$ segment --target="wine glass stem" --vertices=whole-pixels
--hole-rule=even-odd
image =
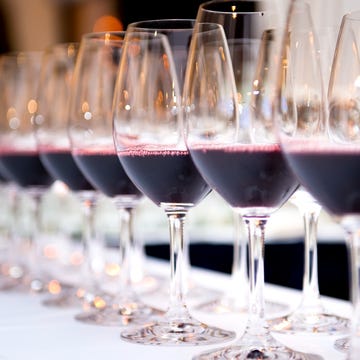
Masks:
[[[305,249],[303,285],[303,294],[300,308],[313,308],[321,306],[320,303],[320,296],[318,282],[318,269],[317,246],[317,228],[318,218],[322,207],[316,202],[308,202],[304,206],[298,205],[298,208],[303,217],[305,237],[305,241],[304,245]]]
[[[33,220],[29,241],[29,245],[31,253],[30,260],[29,268],[32,280],[40,280],[40,275],[42,272],[42,247],[40,235],[41,223],[41,211],[42,190],[30,189],[29,194],[33,201]]]
[[[241,304],[247,304],[248,300],[248,272],[247,249],[247,239],[243,236],[242,229],[243,220],[241,215],[234,211],[235,232],[234,245],[233,261],[232,270],[231,276],[230,287],[227,292],[229,296],[235,295]],[[234,294],[234,290],[240,288],[242,291],[238,291]]]
[[[170,279],[170,302],[167,314],[171,319],[181,319],[188,318],[189,314],[185,304],[184,296],[185,292],[185,288],[184,269],[185,264],[184,257],[185,253],[184,228],[187,210],[175,210],[177,211],[165,210],[168,217],[170,234],[170,264],[171,268]]]
[[[84,269],[85,274],[83,274],[85,283],[86,290],[91,292],[98,289],[98,284],[97,277],[91,265],[95,255],[99,249],[98,238],[95,233],[94,220],[94,212],[96,204],[96,194],[84,192],[80,194],[80,198],[84,216],[83,239],[84,266],[83,271]]]
[[[360,229],[353,228],[348,231],[347,235],[347,240],[350,262],[351,286],[351,300],[353,307],[353,311],[351,325],[352,325],[351,334],[351,351],[349,351],[349,360],[353,360],[357,359],[360,352]]]
[[[136,254],[137,249],[137,245],[135,241],[133,227],[133,222],[134,208],[126,206],[115,204],[118,210],[120,217],[120,239],[119,243],[120,263],[120,267],[121,271],[119,279],[119,284],[120,288],[119,291],[121,295],[132,293],[132,284],[131,273],[136,265],[134,262]]]
[[[23,245],[20,239],[20,237],[17,231],[19,215],[19,205],[20,197],[17,188],[11,184],[8,188],[9,194],[10,220],[9,235],[9,254],[10,276],[15,278],[23,276],[24,266],[25,266],[24,261]]]
[[[243,216],[248,231],[249,245],[249,259],[250,261],[249,276],[250,294],[249,299],[249,318],[246,331],[247,334],[253,336],[259,336],[269,334],[269,329],[265,319],[264,302],[264,250],[265,228],[269,217],[253,217]]]

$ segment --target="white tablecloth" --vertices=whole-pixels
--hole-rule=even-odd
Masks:
[[[61,360],[65,359],[108,360],[138,359],[175,360],[191,359],[194,354],[220,345],[204,346],[166,347],[137,345],[125,342],[120,339],[120,328],[88,325],[75,321],[73,316],[80,311],[76,309],[61,309],[49,308],[42,305],[43,295],[34,295],[11,292],[1,292],[0,297],[0,360],[22,360],[26,359],[37,360]],[[281,341],[294,349],[322,356],[324,360],[346,359],[345,355],[334,349],[333,345],[338,336],[309,335],[305,336],[283,335],[274,335]],[[244,315],[209,315],[196,311],[192,311],[193,315],[206,322],[237,331],[239,336],[244,329],[246,319]],[[194,269],[192,279],[200,284],[205,284],[219,290],[223,290],[229,280],[229,275]],[[266,284],[266,299],[285,302],[293,306],[299,303],[301,292]],[[327,298],[322,299],[328,309],[336,313],[349,316],[352,311],[348,302]],[[168,263],[149,260],[148,271],[166,276],[168,272]],[[166,297],[160,290],[154,294],[146,296],[147,301],[166,307]],[[195,300],[190,298],[189,304],[195,304]]]

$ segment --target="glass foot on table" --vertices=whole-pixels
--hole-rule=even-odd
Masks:
[[[20,280],[11,278],[9,277],[0,277],[0,291],[4,291],[11,290],[15,289],[20,284]]]
[[[44,300],[42,304],[49,307],[66,308],[80,308],[83,300],[80,293],[81,289],[73,287],[69,287],[71,288],[61,289],[60,293],[52,295]]]
[[[75,320],[89,324],[105,326],[117,326],[140,325],[147,323],[154,316],[163,315],[163,311],[149,306],[140,302],[122,301],[111,300],[113,301],[107,301],[103,298],[97,297],[94,301],[92,308],[75,316]]]
[[[349,332],[349,328],[350,324],[349,319],[344,318],[336,315],[324,313],[320,314],[302,313],[294,313],[289,315],[267,320],[272,331],[283,333],[311,333],[335,335]]]
[[[193,319],[187,319],[183,322],[171,321],[167,321],[166,318],[153,323],[136,328],[129,328],[122,331],[121,336],[122,339],[130,342],[148,345],[162,345],[166,346],[179,345],[203,345],[214,344],[228,341],[235,338],[235,332],[224,330],[217,327],[210,326]]]
[[[346,337],[338,339],[337,339],[334,344],[335,349],[336,349],[339,351],[346,353],[349,351],[350,347],[350,337]]]
[[[248,360],[246,359],[267,360],[323,360],[323,357],[313,354],[309,354],[301,353],[286,347],[270,336],[268,338],[264,339],[262,343],[257,341],[256,336],[252,339],[247,335],[244,339],[235,344],[220,348],[214,349],[196,355],[191,359],[196,360]]]

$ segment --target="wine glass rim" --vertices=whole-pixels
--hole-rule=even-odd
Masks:
[[[353,21],[360,21],[360,10],[356,10],[358,11],[353,11],[345,15],[344,16],[345,19]]]
[[[0,60],[5,63],[14,61],[18,64],[22,63],[24,61],[35,61],[40,63],[45,52],[40,50],[11,50],[13,51],[6,52],[0,55]]]
[[[220,8],[211,8],[211,6],[213,6],[220,5],[220,6],[232,4],[234,7],[236,3],[237,4],[243,5],[247,3],[262,3],[262,1],[254,0],[211,0],[201,4],[199,8],[203,11],[206,11],[210,13],[234,14],[246,14],[250,15],[259,14],[259,15],[264,13],[264,11],[262,10],[251,10],[253,11],[237,10],[236,7],[232,10],[230,6],[228,11],[224,9],[224,10]]]
[[[110,40],[115,40],[115,39],[109,37],[112,36],[117,36],[121,38],[119,39],[123,39],[125,37],[126,31],[103,31],[101,32],[93,32],[87,33],[82,36],[82,39],[86,39],[89,40],[93,39],[94,40],[106,40],[108,37],[109,39]]]
[[[65,48],[71,46],[78,47],[80,43],[75,41],[73,42],[69,41],[71,42],[62,42],[53,44],[47,47],[47,49],[52,49]]]
[[[74,51],[79,49],[80,43],[78,42],[63,42],[61,43],[56,43],[52,45],[51,45],[45,49],[45,53],[47,54],[57,52],[66,50],[68,52],[72,50]]]
[[[169,18],[163,19],[156,19],[142,20],[130,23],[126,29],[137,28],[143,30],[155,30],[170,31],[168,30],[175,31],[180,31],[192,29],[194,27],[196,20],[194,19]],[[172,24],[176,24],[183,25],[176,28],[169,26],[164,27],[163,24],[168,24],[166,23]],[[160,26],[148,26],[151,24],[157,24]],[[186,26],[187,23],[190,26]]]
[[[33,57],[40,56],[44,53],[43,52],[42,50],[13,50],[1,54],[0,56],[3,57],[13,57],[24,56]]]

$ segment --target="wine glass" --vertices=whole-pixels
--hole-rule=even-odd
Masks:
[[[36,99],[39,81],[39,75],[42,52],[17,52],[2,55],[0,69],[2,85],[3,90],[0,97],[0,106],[1,110],[0,123],[1,130],[0,139],[0,158],[1,168],[7,178],[12,180],[19,187],[29,195],[34,205],[33,211],[34,219],[29,241],[30,250],[27,259],[29,270],[22,278],[24,285],[32,291],[39,292],[46,290],[48,280],[43,268],[41,259],[40,232],[41,222],[40,224],[41,200],[43,195],[52,184],[54,180],[46,170],[40,161],[33,132],[34,115],[37,105]]]
[[[279,342],[272,336],[265,317],[264,302],[264,245],[266,225],[271,215],[285,203],[298,187],[298,182],[288,167],[276,138],[270,109],[257,101],[256,95],[271,92],[273,84],[269,78],[268,88],[261,88],[263,83],[273,72],[267,61],[269,55],[263,41],[255,38],[243,38],[247,52],[258,52],[258,65],[252,75],[247,73],[251,71],[244,55],[242,67],[238,61],[235,68],[229,51],[214,40],[209,31],[203,31],[200,23],[195,29],[192,40],[184,88],[184,98],[186,110],[186,142],[193,161],[208,184],[221,195],[230,206],[242,216],[248,232],[250,265],[249,277],[250,281],[249,309],[248,322],[244,333],[235,344],[205,352],[195,357],[197,359],[241,359],[306,359],[305,355],[295,352]],[[249,75],[253,87],[248,99],[244,98],[243,103],[239,104],[238,94],[234,74],[235,69]],[[249,109],[248,114],[241,113],[240,104]],[[265,59],[267,72],[262,71]]]
[[[121,338],[134,343],[165,345],[187,345],[210,344],[225,341],[234,337],[234,333],[202,323],[191,316],[186,305],[184,283],[184,231],[186,215],[191,208],[195,206],[209,193],[210,189],[196,169],[185,146],[183,134],[183,114],[176,70],[170,46],[165,35],[139,32],[130,32],[126,35],[114,94],[113,113],[114,141],[119,158],[125,170],[134,183],[147,197],[164,210],[169,222],[170,238],[170,302],[166,314],[150,323],[143,326],[123,330]]]
[[[189,47],[195,21],[194,19],[158,19],[156,20],[144,20],[130,23],[127,28],[127,33],[134,32],[160,33],[167,36],[172,51],[179,84],[180,92],[182,92]],[[201,285],[196,283],[191,275],[191,267],[189,259],[189,242],[186,242],[185,246],[186,246],[184,257],[185,277],[184,275],[185,285],[188,287],[187,292],[187,298],[193,298],[199,295],[208,297],[212,295],[209,289],[203,289]]]
[[[270,325],[273,331],[286,333],[305,332],[332,334],[343,333],[349,331],[349,322],[346,318],[333,314],[326,309],[321,301],[318,284],[317,261],[317,224],[321,206],[316,199],[306,191],[305,187],[300,187],[290,200],[297,206],[303,218],[305,233],[305,246],[304,269],[302,299],[298,307],[291,313],[270,320]],[[320,78],[313,78],[317,80],[312,85],[326,102],[326,97],[323,93],[323,85],[328,83],[329,68],[327,64],[333,48],[334,38],[333,28],[321,28],[321,36],[323,40],[319,45],[313,26],[309,8],[302,1],[298,0],[292,4],[290,17],[287,26],[288,32],[286,45],[293,71],[295,66],[300,67],[297,71],[302,72],[305,67],[313,68],[317,66],[321,67],[322,83]],[[301,86],[306,87],[309,79],[304,76],[299,76],[295,78],[299,85],[295,82],[294,78],[291,87]],[[301,113],[300,104],[296,110]],[[327,116],[326,110],[322,115]]]
[[[263,4],[258,1],[222,1],[216,0],[203,3],[199,7],[196,22],[208,22],[221,24],[225,31],[230,54],[232,58],[236,84],[242,117],[246,118],[249,111],[248,104],[248,99],[251,92],[254,70],[258,56],[257,47],[250,43],[261,37],[261,30],[259,30],[259,25],[266,22],[267,23],[270,16],[263,17]],[[239,232],[234,241],[234,262],[229,289],[220,297],[196,306],[198,310],[217,313],[232,312],[248,312],[248,267],[246,255],[247,251],[247,242]],[[275,302],[270,302],[266,301],[265,305],[268,313],[277,313],[287,308],[287,305]],[[234,216],[240,218],[235,220],[237,224],[244,222],[235,210]],[[247,67],[245,71],[242,67],[245,62]],[[243,289],[240,291],[235,291],[235,289]],[[238,257],[237,254],[243,254]]]
[[[81,302],[86,298],[88,302],[96,295],[99,295],[99,286],[96,282],[96,278],[91,268],[93,248],[98,248],[98,239],[94,233],[93,226],[93,214],[98,196],[96,190],[84,177],[72,158],[69,139],[67,134],[68,112],[68,105],[70,97],[70,87],[79,45],[78,43],[60,43],[52,46],[45,51],[42,61],[36,113],[34,125],[34,131],[37,147],[42,164],[54,178],[63,182],[75,195],[80,201],[84,217],[84,227],[82,239],[84,262],[81,267],[80,276],[73,276],[72,284],[61,283],[61,291],[44,300],[44,305],[59,307],[74,307],[81,306]]]
[[[82,38],[74,74],[71,96],[68,130],[71,146],[71,150],[74,160],[83,174],[93,186],[105,195],[112,199],[119,213],[120,221],[120,240],[119,244],[120,268],[119,287],[115,296],[108,299],[102,308],[77,314],[76,319],[84,322],[105,325],[129,325],[135,323],[144,323],[153,315],[160,312],[145,304],[138,298],[134,289],[131,277],[131,270],[134,266],[133,262],[136,249],[136,243],[133,232],[133,217],[137,206],[142,198],[142,194],[131,181],[122,167],[115,150],[112,132],[112,103],[115,81],[122,49],[125,32],[87,33]]]
[[[360,76],[359,47],[360,12],[355,12],[344,16],[341,24],[333,62],[329,85],[327,102],[322,100],[318,85],[321,80],[316,62],[315,49],[308,53],[313,59],[313,66],[299,69],[294,62],[290,50],[283,53],[283,63],[287,63],[286,76],[280,77],[277,107],[279,114],[278,128],[283,151],[293,171],[310,194],[339,221],[345,232],[349,249],[351,268],[351,289],[353,306],[352,327],[352,337],[349,346],[348,360],[357,358],[360,350],[359,325],[359,243],[360,207],[358,201],[360,193],[359,187],[360,175],[358,164],[360,153],[358,124],[359,102],[359,80]],[[322,116],[324,104],[326,107],[327,117]],[[285,46],[289,40],[287,35],[284,40]]]

